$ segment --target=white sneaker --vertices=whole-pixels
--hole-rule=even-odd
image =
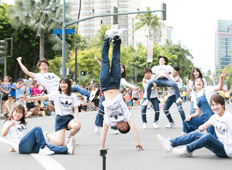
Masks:
[[[46,145],[43,149],[41,148],[40,147],[39,154],[44,155],[51,155],[55,153],[55,152],[50,150]]]
[[[142,106],[147,106],[150,102],[150,101],[146,99],[143,103]]]
[[[42,134],[44,134],[44,136],[46,143],[50,142],[50,139],[47,137],[48,131],[46,131]]]
[[[119,130],[114,130],[114,134],[119,134],[120,133]]]
[[[180,97],[176,100],[177,105],[178,104],[181,104],[183,101]]]
[[[184,148],[181,148],[177,149],[179,148],[175,148],[173,149],[173,153],[174,153],[179,156],[190,157],[192,156],[193,152],[189,152],[191,153],[187,152],[187,151],[186,147],[182,147]]]
[[[147,123],[143,123],[143,129],[147,129]]]
[[[157,138],[164,151],[167,153],[172,149],[171,142],[168,140],[160,136],[162,135],[159,134],[158,133]]]
[[[95,126],[95,131],[94,129],[95,133],[99,133],[99,127],[97,126]]]
[[[159,128],[158,123],[154,122],[156,123],[153,123],[153,128],[158,129]]]
[[[106,36],[110,37],[110,38],[114,36],[114,35],[118,33],[118,31],[113,29],[108,30],[106,32]]]
[[[125,28],[121,28],[123,29],[119,29],[117,34],[119,37],[127,31],[129,30]]]
[[[55,112],[54,111],[50,113],[52,114],[50,115],[55,116]]]
[[[72,137],[71,136],[70,141],[67,146],[68,152],[67,150],[68,153],[73,155],[75,152],[75,148],[76,142],[74,137]]]
[[[173,123],[169,123],[166,127],[167,128],[171,128],[175,126],[176,125],[175,122],[171,122]]]

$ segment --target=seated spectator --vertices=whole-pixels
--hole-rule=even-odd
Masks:
[[[87,108],[87,107],[84,97],[78,97],[78,101],[79,99],[81,104],[80,105],[79,107],[78,105],[79,112],[86,112]]]
[[[24,101],[24,97],[25,96],[21,95],[20,94],[19,99],[17,102],[15,102],[16,107],[17,105],[21,105],[24,106],[25,110],[25,117],[28,118],[26,117],[31,117],[32,113],[33,112],[29,112],[27,111],[26,102]]]
[[[38,88],[39,86],[39,95],[42,96],[43,96],[45,89],[43,85],[41,84],[39,84]]]
[[[26,104],[27,111],[32,113],[31,116],[39,117],[40,111],[40,107],[38,107],[38,103],[37,105],[36,101],[30,100],[28,100]]]
[[[24,90],[23,86],[25,85],[22,79],[20,78],[19,77],[18,82],[15,86],[16,90],[16,101],[20,100],[19,99],[19,96],[22,95],[24,95]]]
[[[8,98],[8,100],[4,103],[3,112],[3,114],[7,117],[9,117],[12,112],[13,111],[15,107],[15,103],[13,101],[13,95],[12,97],[9,93]]]
[[[9,79],[9,81],[11,85],[11,89],[10,94],[14,97],[16,97],[15,87],[15,83],[13,83],[13,79]]]
[[[39,96],[40,94],[39,86],[36,80],[33,81],[33,86],[31,88],[32,93],[31,96]]]
[[[47,100],[48,101],[42,101],[42,103],[40,103],[44,106],[42,106],[44,110],[46,113],[46,115],[51,116],[54,111],[54,107],[51,102]]]

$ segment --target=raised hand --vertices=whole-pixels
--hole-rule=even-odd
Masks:
[[[19,62],[21,62],[22,58],[23,57],[18,57],[17,60]]]
[[[221,80],[223,80],[228,72],[228,71],[223,70],[223,72],[220,77]]]
[[[189,76],[185,77],[186,83],[187,84],[189,84],[189,80],[188,77]]]

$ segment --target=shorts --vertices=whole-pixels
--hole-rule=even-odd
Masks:
[[[71,130],[67,128],[69,122],[73,119],[74,119],[74,116],[72,115],[63,116],[57,115],[55,121],[55,132],[59,131],[60,130],[65,128],[67,130]]]
[[[134,98],[132,99],[138,101],[138,98]]]

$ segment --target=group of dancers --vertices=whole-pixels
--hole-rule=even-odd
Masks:
[[[160,111],[157,96],[157,87],[170,87],[168,97],[165,103],[164,112],[169,122],[166,128],[171,128],[176,125],[170,114],[169,109],[173,103],[176,103],[183,122],[183,129],[182,136],[171,140],[167,140],[158,133],[157,138],[163,149],[168,152],[174,147],[182,145],[187,145],[180,149],[173,149],[173,152],[181,156],[191,156],[194,150],[206,147],[219,157],[232,157],[232,124],[231,126],[232,117],[231,113],[225,110],[225,100],[215,92],[222,89],[223,81],[227,72],[224,71],[220,77],[219,85],[214,87],[207,85],[199,69],[193,68],[190,81],[186,76],[187,90],[192,93],[191,110],[191,114],[186,118],[181,104],[182,100],[180,96],[182,81],[179,75],[180,67],[167,65],[169,60],[164,56],[159,56],[158,61],[159,65],[155,66],[151,69],[147,67],[143,70],[144,76],[143,81],[144,93],[141,111],[143,125],[143,129],[147,129],[147,122],[146,113],[147,105],[151,102],[155,112],[153,127],[159,128],[158,123]],[[8,135],[12,145],[11,152],[15,151],[22,154],[36,153],[43,154],[74,154],[76,142],[74,136],[81,128],[81,124],[78,118],[78,110],[79,102],[74,91],[86,96],[90,101],[93,96],[86,90],[78,85],[71,86],[71,81],[67,78],[60,78],[53,73],[48,72],[49,62],[45,59],[39,60],[37,65],[41,73],[31,73],[22,63],[22,57],[16,59],[24,73],[30,77],[35,79],[46,88],[49,94],[45,96],[28,98],[28,100],[53,100],[55,105],[56,114],[55,123],[55,133],[43,132],[41,127],[36,127],[26,133],[25,111],[23,105],[18,105],[6,120],[2,132],[3,137]],[[99,109],[95,122],[95,132],[98,132],[99,127],[103,127],[101,136],[100,149],[108,149],[105,145],[106,137],[109,127],[115,130],[115,132],[125,134],[132,130],[136,143],[136,148],[143,151],[144,149],[140,142],[139,135],[129,109],[123,99],[120,89],[121,85],[130,87],[135,90],[139,88],[130,84],[125,80],[126,76],[126,70],[124,65],[120,65],[120,58],[121,36],[127,29],[112,30],[107,30],[103,43],[101,53],[101,62],[95,59],[101,67],[100,76],[100,85],[102,93]],[[113,41],[113,50],[111,64],[109,58],[109,50],[111,41]],[[65,140],[65,129],[70,131],[69,135]],[[56,146],[48,144],[51,140]],[[207,130],[206,134],[200,133],[205,130]],[[195,132],[198,128],[201,132]]]

